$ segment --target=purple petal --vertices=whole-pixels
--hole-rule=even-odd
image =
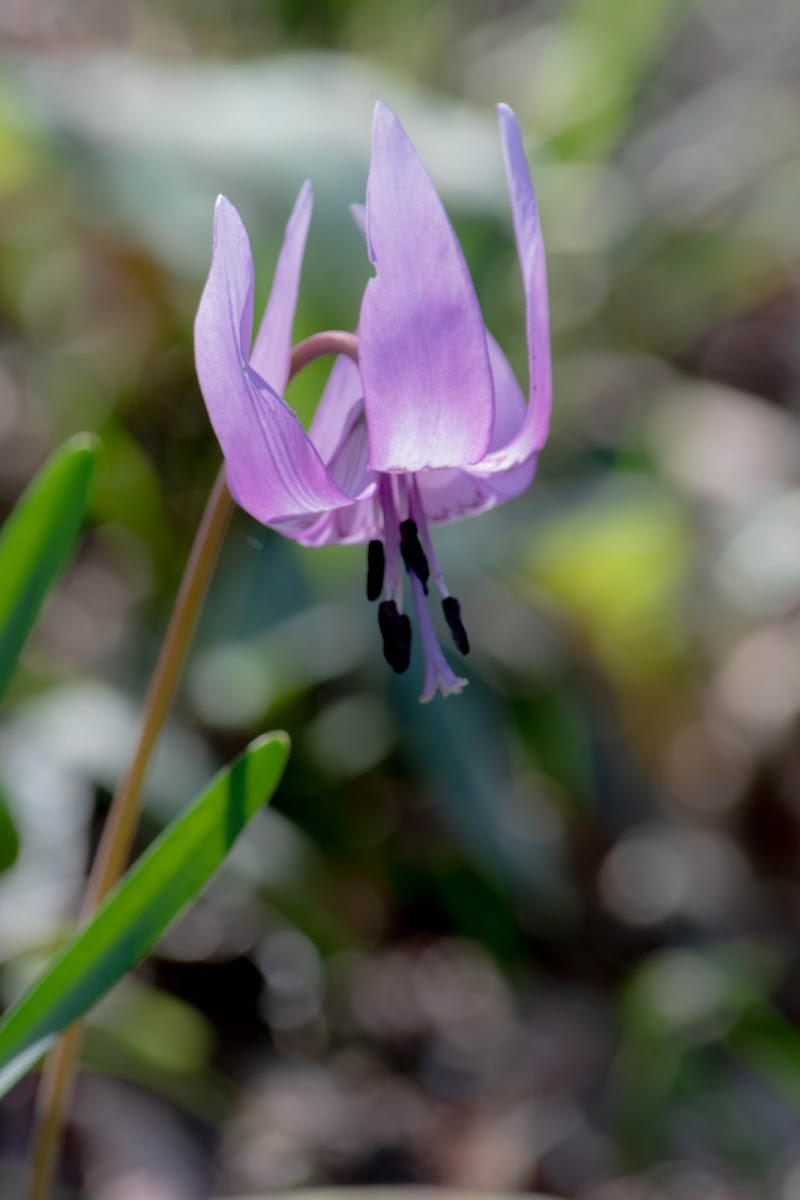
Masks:
[[[524,152],[520,128],[511,108],[500,104],[498,111],[517,247],[521,267],[526,306],[526,328],[528,348],[530,384],[529,401],[525,417],[515,436],[504,446],[491,452],[478,468],[483,474],[501,470],[522,462],[541,448],[546,440],[549,428],[552,386],[549,335],[549,318],[545,254],[536,200]]]
[[[237,210],[224,196],[220,195],[216,200],[214,216],[212,264],[200,305],[227,314],[225,319],[231,321],[231,335],[238,348],[241,362],[248,361],[250,344],[252,336],[254,271],[249,238]]]
[[[504,470],[496,469],[493,473],[482,475],[470,470],[438,469],[416,475],[424,510],[429,524],[441,524],[480,514],[522,494],[531,484],[536,468],[536,456],[530,456],[526,461]]]
[[[274,275],[270,296],[249,359],[256,372],[280,393],[284,390],[288,378],[293,326],[302,264],[313,204],[313,197],[310,183],[306,181],[301,188],[289,219]]]
[[[369,450],[368,433],[363,408],[354,412],[346,433],[335,453],[327,465],[329,475],[345,494],[354,496],[363,493],[367,488],[373,477],[368,465]]]
[[[494,386],[495,408],[495,419],[490,447],[491,451],[503,446],[519,431],[525,417],[527,407],[521,387],[504,353],[495,339],[487,330],[487,342]]]
[[[329,474],[339,488],[349,495],[366,495],[367,498],[325,514],[316,520],[277,526],[280,532],[306,545],[363,543],[381,535],[381,510],[376,498],[372,497],[369,485],[373,478],[368,466],[368,433],[362,405],[359,398],[358,406],[352,411],[347,430],[328,461]]]
[[[339,447],[351,424],[354,415],[362,406],[363,391],[358,367],[352,359],[345,355],[340,355],[335,361],[314,416],[309,435],[324,462],[329,463]]]
[[[367,284],[360,319],[360,361],[370,438],[371,467],[384,471],[416,471],[429,467],[464,466],[482,459],[489,447],[494,417],[493,387],[483,320],[461,248],[427,173],[398,120],[384,104],[376,107],[367,200],[369,247],[378,273]]]
[[[229,485],[238,503],[260,521],[267,522],[290,515],[319,513],[351,503],[354,498],[344,493],[333,481],[294,413],[245,361],[243,347],[248,344],[252,311],[252,261],[247,234],[235,208],[222,197],[216,207],[212,263],[195,320],[195,358],[199,382],[213,426],[224,455]]]
[[[442,469],[419,473],[416,478],[427,519],[432,525],[478,514],[505,502],[528,489],[535,473],[536,459],[530,455],[524,462],[505,470],[497,469],[483,476],[475,472],[481,467],[462,470]],[[494,382],[496,416],[491,449],[504,445],[518,430],[526,413],[526,403],[518,382],[505,356],[496,341],[487,330],[487,338]]]
[[[382,526],[380,508],[375,499],[366,499],[354,503],[345,508],[336,509],[318,518],[306,518],[298,520],[272,522],[272,527],[282,534],[306,546],[365,544],[371,540],[382,536]]]

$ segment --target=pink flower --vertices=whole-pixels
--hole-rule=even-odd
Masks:
[[[461,247],[422,162],[394,114],[382,103],[376,109],[364,224],[369,256],[376,270],[364,293],[358,333],[358,359],[338,357],[308,435],[280,395],[286,384],[299,276],[311,209],[310,185],[303,186],[288,224],[267,308],[252,349],[253,265],[247,234],[235,209],[222,197],[217,203],[212,264],[195,323],[196,364],[201,388],[225,457],[229,486],[237,502],[259,521],[304,544],[369,543],[368,596],[378,600],[385,658],[396,671],[406,670],[410,660],[411,624],[403,609],[402,564],[409,576],[426,669],[422,700],[459,691],[466,683],[455,675],[441,650],[427,603],[428,581],[433,577],[456,647],[464,654],[470,649],[457,602],[449,593],[431,541],[430,526],[486,511],[527,489],[550,424],[551,376],[545,258],[537,207],[516,118],[506,105],[498,111],[525,300],[530,382],[528,403],[501,349],[486,328]]]

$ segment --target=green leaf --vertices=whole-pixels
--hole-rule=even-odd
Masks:
[[[55,1035],[51,1035],[36,1042],[21,1053],[0,1070],[0,1096],[4,1096],[34,1066],[36,1062],[46,1054],[52,1046],[55,1040]]]
[[[16,861],[19,851],[19,835],[10,811],[5,794],[0,787],[0,873],[9,869]]]
[[[41,978],[0,1022],[0,1094],[23,1073],[15,1069],[13,1061],[52,1034],[58,1033],[80,1017],[149,951],[163,931],[217,869],[246,823],[272,795],[285,767],[289,746],[287,735],[275,732],[253,742],[234,764],[220,772],[201,796],[173,822],[133,866],[89,923],[68,942]]]
[[[7,521],[0,536],[0,694],[5,690],[18,657],[50,588],[71,554],[83,520],[87,495],[97,453],[97,440],[87,435],[77,435],[55,452],[26,489]]]

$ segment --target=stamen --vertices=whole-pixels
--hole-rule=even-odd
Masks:
[[[378,491],[383,517],[385,564],[385,573],[384,584],[387,597],[394,600],[399,610],[402,606],[402,579],[400,563],[400,551],[398,531],[398,517],[392,487],[392,478],[384,474],[379,476]]]
[[[414,574],[421,582],[427,596],[427,582],[430,575],[430,570],[428,562],[419,539],[417,525],[413,519],[409,518],[400,523],[400,549],[403,561],[409,574]]]
[[[470,646],[467,632],[461,619],[460,602],[453,596],[446,596],[442,602],[443,612],[457,649],[464,655],[469,654]]]
[[[379,605],[378,614],[379,627],[383,638],[383,653],[387,662],[397,674],[405,672],[410,665],[411,641],[411,625],[408,615],[399,613],[394,600],[386,600]]]
[[[409,510],[417,524],[422,546],[435,582],[442,597],[449,597],[449,592],[444,577],[443,570],[437,557],[426,518],[418,482],[415,475],[410,475],[408,479],[408,494]]]
[[[438,589],[442,597],[442,609],[456,647],[463,655],[469,653],[470,646],[467,632],[461,618],[460,602],[450,595],[441,566],[437,557],[426,518],[418,481],[416,476],[409,476],[408,483],[409,510],[415,519],[426,558]]]
[[[366,589],[368,601],[373,601],[379,598],[383,590],[385,567],[385,558],[383,542],[376,539],[370,541],[368,547],[368,564]]]

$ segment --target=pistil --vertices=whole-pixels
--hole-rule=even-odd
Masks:
[[[442,651],[434,628],[421,581],[412,573],[410,577],[417,627],[422,645],[424,665],[424,684],[420,702],[427,703],[434,697],[437,691],[446,696],[460,693],[467,684],[467,680],[457,676],[447,662]]]
[[[402,612],[402,579],[400,561],[399,519],[393,491],[392,479],[389,475],[381,474],[378,483],[378,497],[383,517],[383,539],[385,559],[384,587],[387,598],[394,600],[398,610]]]
[[[464,655],[468,654],[470,649],[468,634],[461,618],[460,602],[450,594],[430,533],[416,476],[411,476],[407,483],[409,512],[414,518],[413,523],[421,541],[420,552],[435,581],[442,598],[442,609],[456,648]]]
[[[432,543],[416,479],[412,476],[393,476],[383,473],[378,480],[378,499],[382,511],[383,539],[374,539],[368,543],[367,596],[371,602],[385,596],[377,609],[385,659],[397,674],[405,672],[410,665],[412,629],[409,617],[402,612],[402,581],[400,567],[401,560],[409,576],[418,632],[422,643],[425,677],[421,702],[428,702],[438,691],[444,696],[461,692],[467,681],[456,675],[444,657],[427,603],[429,578],[433,575],[442,598],[442,609],[456,648],[463,654],[470,652],[469,639],[462,620],[459,601],[450,594]],[[397,508],[407,514],[401,521]]]

